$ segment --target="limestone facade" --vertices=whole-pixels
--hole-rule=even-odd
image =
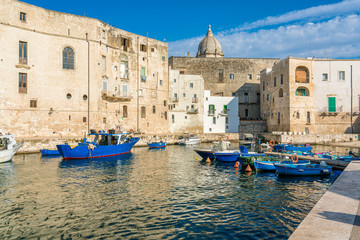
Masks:
[[[90,129],[112,129],[131,130],[148,133],[166,133],[168,104],[168,47],[166,43],[121,30],[96,19],[48,10],[22,2],[11,0],[0,0],[0,114],[2,118],[1,129],[24,137],[51,136],[54,132],[66,136],[81,136]]]
[[[360,60],[348,60],[318,59],[312,58],[306,59],[289,57],[277,63],[270,69],[262,70],[260,87],[261,93],[261,114],[262,118],[267,120],[268,131],[274,131],[289,132],[297,134],[305,133],[318,134],[325,133],[330,134],[351,133],[360,132],[359,106],[360,98],[360,87],[359,83],[360,75]]]
[[[169,70],[169,105],[168,103],[169,111],[169,131],[172,133],[203,133],[203,127],[204,121],[203,116],[204,108],[203,104],[204,94],[204,80],[201,75],[196,75],[180,74],[178,70]]]

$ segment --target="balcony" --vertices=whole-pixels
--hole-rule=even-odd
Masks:
[[[19,64],[22,64],[27,65],[27,58],[19,58]]]
[[[173,97],[172,101],[174,102],[178,102],[179,101],[178,97]]]
[[[215,110],[212,110],[208,111],[208,116],[214,116],[215,114]]]
[[[199,102],[198,98],[192,98],[192,103],[198,103]]]
[[[192,108],[194,109],[189,109],[187,110],[187,114],[197,114],[198,113],[198,109],[196,108]]]
[[[113,102],[126,102],[131,101],[132,97],[131,94],[130,94],[126,92],[121,93],[119,92],[115,92],[103,90],[102,93],[102,99],[106,101]]]
[[[120,76],[121,79],[129,80],[129,74],[126,73],[126,74],[121,73]]]
[[[230,111],[225,109],[219,113],[219,115],[226,116],[228,115],[228,111]]]

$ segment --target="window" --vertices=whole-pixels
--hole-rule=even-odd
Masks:
[[[162,61],[166,61],[166,60],[165,56],[162,56]]]
[[[106,67],[106,56],[102,56],[102,69],[105,74],[107,68]]]
[[[209,114],[215,114],[215,105],[209,105]]]
[[[103,120],[103,124],[106,124],[106,118],[104,116]]]
[[[123,117],[125,118],[129,117],[128,116],[127,106],[123,106]]]
[[[219,71],[219,82],[223,82],[224,80],[223,74],[223,70],[221,68]]]
[[[103,91],[107,91],[108,87],[107,89],[107,81],[103,81]]]
[[[230,74],[230,79],[234,79],[234,74]]]
[[[114,66],[114,71],[117,72],[117,68],[118,70],[117,66]]]
[[[232,96],[236,96],[236,93],[234,92],[232,92]]]
[[[345,71],[339,71],[339,81],[345,81]]]
[[[307,124],[310,124],[311,123],[311,119],[310,112],[307,112]]]
[[[283,85],[283,74],[281,74],[280,77],[280,84]]]
[[[193,88],[193,83],[190,83],[190,88]]]
[[[88,98],[87,95],[83,95],[83,99],[85,102]]]
[[[37,108],[37,100],[30,100],[30,108]]]
[[[257,74],[257,80],[260,80],[260,74]]]
[[[248,80],[252,80],[252,74],[247,74],[247,78]]]
[[[176,83],[176,79],[174,79],[174,83]]]
[[[19,73],[19,93],[27,93],[27,74],[25,73]]]
[[[309,96],[309,91],[308,89],[303,87],[298,87],[300,88],[296,89],[296,96]]]
[[[336,112],[336,97],[328,97],[328,112]]]
[[[123,51],[127,51],[130,46],[130,40],[126,38],[121,38],[121,46]]]
[[[172,123],[175,123],[175,117],[176,116],[172,115]]]
[[[328,74],[327,73],[323,73],[322,75],[322,79],[323,81],[327,81],[328,79]]]
[[[247,103],[249,102],[249,98],[248,93],[244,93],[244,102]]]
[[[262,85],[263,91],[265,91],[265,83],[264,81]]]
[[[162,86],[163,84],[163,80],[159,80],[159,85]]]
[[[105,30],[102,30],[102,38],[105,39]]]
[[[300,119],[300,114],[297,110],[296,114],[296,118],[299,119]]]
[[[278,112],[278,117],[277,115],[278,120],[278,124],[280,124],[280,112]]]
[[[198,94],[194,94],[193,97],[193,102],[198,102],[197,95]],[[184,94],[185,94],[185,93],[184,92]]]
[[[276,87],[276,77],[274,77],[274,87]]]
[[[173,101],[178,101],[178,98],[177,93],[174,93],[174,96]]]
[[[283,97],[283,89],[281,89],[283,88],[279,89],[279,98]]]
[[[139,96],[143,96],[143,92],[142,89],[139,89]]]
[[[227,117],[224,119],[226,120],[226,124],[230,123],[229,122],[229,118]]]
[[[269,94],[267,94],[267,100],[269,100]]]
[[[122,55],[121,57],[120,66],[120,77],[124,79],[129,79],[129,72],[128,57],[126,55]]]
[[[257,93],[257,103],[260,103],[260,93]]]
[[[85,117],[83,117],[83,122],[86,123],[87,122],[87,118]]]
[[[27,43],[25,42],[21,42],[20,40],[19,45],[19,63],[22,64],[27,64]]]
[[[145,52],[147,51],[147,46],[143,44],[140,44],[140,51]]]
[[[69,48],[71,47],[66,47],[65,49],[64,47],[63,54],[63,69],[74,69],[74,53],[73,49]]]
[[[249,113],[248,109],[245,109],[245,117],[248,118],[249,117]]]
[[[167,120],[167,110],[166,112],[165,110],[164,115],[165,120]]]
[[[151,52],[154,52],[154,48],[151,48]]]
[[[296,68],[295,77],[295,81],[301,83],[309,83],[309,73],[307,68],[305,67],[298,67]]]
[[[146,118],[146,108],[147,107],[143,106],[141,108],[141,118]]]
[[[67,99],[71,99],[72,97],[73,96],[69,93],[66,95]]]
[[[183,97],[186,97],[186,93],[183,93]]]
[[[223,113],[226,114],[227,114],[228,111],[227,106],[228,105],[224,105],[223,108]]]
[[[123,97],[128,97],[128,85],[122,85],[122,91],[123,89],[122,94]]]
[[[165,99],[164,101],[164,106],[168,105],[167,104],[167,101]]]
[[[213,117],[213,124],[216,124],[216,117]]]
[[[156,113],[156,106],[153,106],[153,113]]]
[[[185,71],[180,71],[180,74],[185,74]]]
[[[22,12],[20,12],[20,20],[24,22],[26,22],[26,13]]]
[[[146,81],[145,68],[146,67],[141,67],[141,81],[145,81],[144,82]]]

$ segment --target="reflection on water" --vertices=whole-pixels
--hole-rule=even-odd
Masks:
[[[311,209],[330,185],[333,178],[281,178],[272,173],[252,173],[248,175],[234,168],[232,164],[223,164],[215,162],[208,164],[200,160],[191,147],[177,146],[168,146],[164,149],[152,150],[145,148],[133,148],[133,153],[113,158],[90,160],[63,161],[59,158],[41,158],[39,154],[14,157],[13,162],[0,165],[0,188],[1,196],[0,239],[35,238],[113,238],[149,238],[154,239],[195,238],[286,239]]]

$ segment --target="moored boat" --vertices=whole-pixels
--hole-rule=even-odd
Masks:
[[[273,147],[275,151],[280,152],[311,152],[312,148],[311,146],[307,145],[305,146],[301,145],[283,144],[275,144]]]
[[[42,156],[55,155],[60,155],[59,151],[56,149],[57,150],[47,149],[41,149],[40,152]]]
[[[226,150],[222,151],[217,151],[213,153],[215,157],[218,161],[229,162],[235,162],[238,158],[240,154],[240,152],[239,151],[229,150]]]
[[[194,150],[198,155],[204,159],[210,158],[211,159],[215,159],[215,155],[214,154],[215,150],[211,149],[194,149]]]
[[[192,135],[185,137],[179,140],[178,143],[180,145],[192,145],[199,144],[201,143],[201,139],[193,135]]]
[[[89,136],[95,136],[94,141],[89,142],[85,139],[75,147],[71,148],[69,144],[65,143],[66,144],[57,145],[57,149],[64,160],[88,159],[95,158],[108,157],[120,155],[130,153],[132,148],[140,139],[140,138],[129,135],[125,133],[105,133],[103,130],[98,133],[90,133]]]
[[[274,171],[276,170],[274,164],[278,164],[279,163],[284,164],[288,164],[305,165],[310,164],[310,161],[308,160],[299,160],[295,163],[289,160],[283,161],[277,160],[279,161],[264,161],[254,160],[254,165],[256,170],[270,171]]]
[[[5,134],[0,128],[0,163],[6,162],[10,161],[17,151],[23,144],[24,143],[17,143],[13,134]]]
[[[166,146],[166,142],[160,141],[158,142],[154,142],[148,143],[148,147],[151,148],[165,148]]]
[[[305,165],[291,164],[286,164],[276,163],[274,164],[276,171],[279,175],[300,176],[312,176],[327,175],[331,174],[332,170],[332,167],[325,165],[327,164],[323,162],[319,164],[309,164]]]

